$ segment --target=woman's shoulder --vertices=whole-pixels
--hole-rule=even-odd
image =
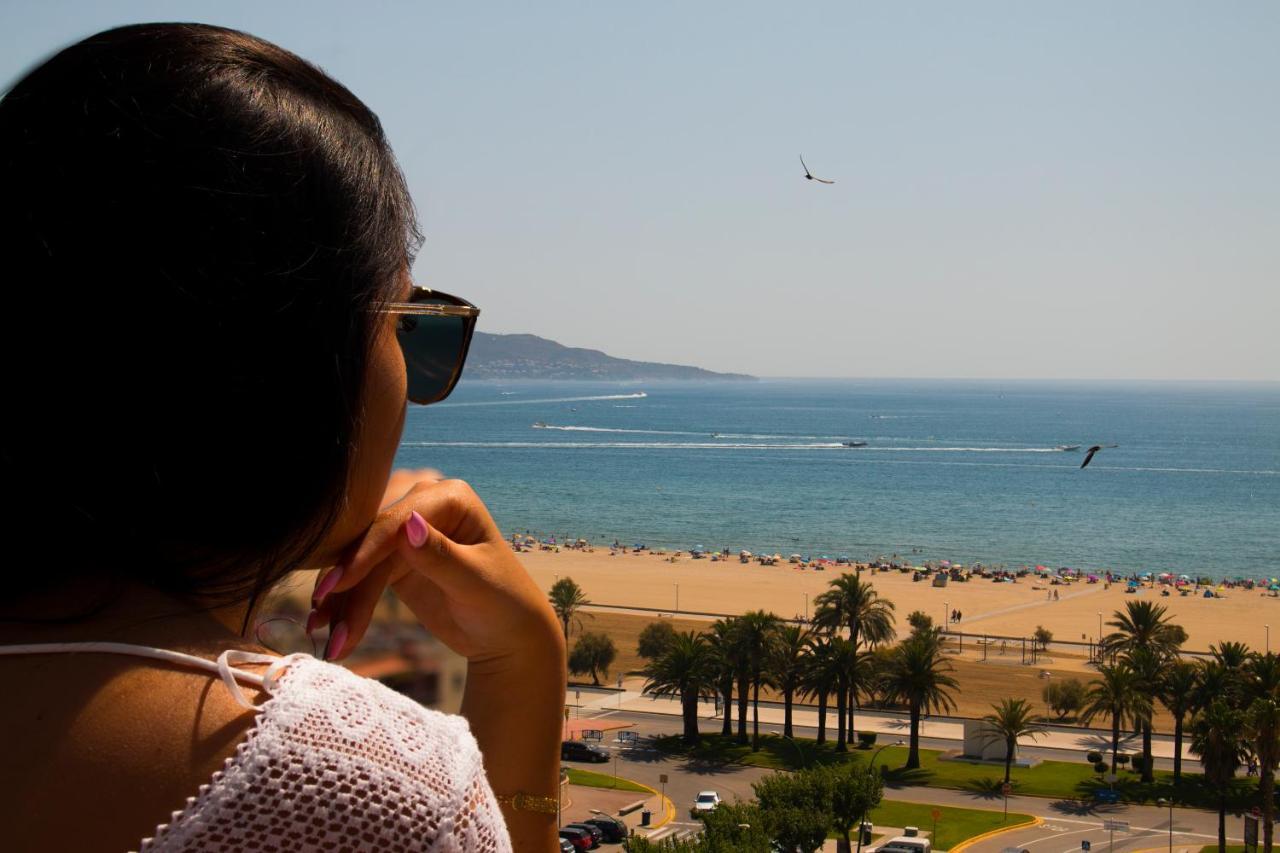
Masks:
[[[291,657],[259,711],[253,729],[214,779],[143,846],[146,851],[177,849],[240,849],[251,840],[262,841],[262,827],[269,827],[268,834],[303,850],[362,839],[357,847],[373,849],[432,849],[502,851],[510,849],[505,824],[484,774],[482,756],[464,718],[428,709],[372,679],[363,678],[339,666],[302,655]]]

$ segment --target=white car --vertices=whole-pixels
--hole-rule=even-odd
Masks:
[[[699,813],[713,810],[720,805],[721,800],[717,792],[709,790],[699,792],[693,804],[692,810],[695,815]]]

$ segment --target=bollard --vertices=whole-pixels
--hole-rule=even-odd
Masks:
[[[652,812],[648,809],[644,809],[641,813],[641,826],[644,827],[649,826],[651,823]]]

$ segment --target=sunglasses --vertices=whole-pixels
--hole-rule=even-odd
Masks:
[[[398,315],[395,332],[407,367],[407,398],[414,403],[424,405],[441,401],[450,395],[461,375],[480,309],[459,297],[416,285],[412,287],[408,301],[384,303],[378,308],[380,312]]]

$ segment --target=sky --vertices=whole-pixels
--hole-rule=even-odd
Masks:
[[[54,49],[109,26],[148,20],[196,20],[244,29],[295,51],[341,80],[380,115],[408,179],[427,236],[414,275],[422,283],[467,297],[482,308],[481,331],[532,333],[617,356],[771,376],[1280,380],[1280,2],[1248,2],[580,3],[35,2],[0,0],[0,77],[4,87]],[[831,186],[803,180],[801,153],[814,174],[837,181]]]

